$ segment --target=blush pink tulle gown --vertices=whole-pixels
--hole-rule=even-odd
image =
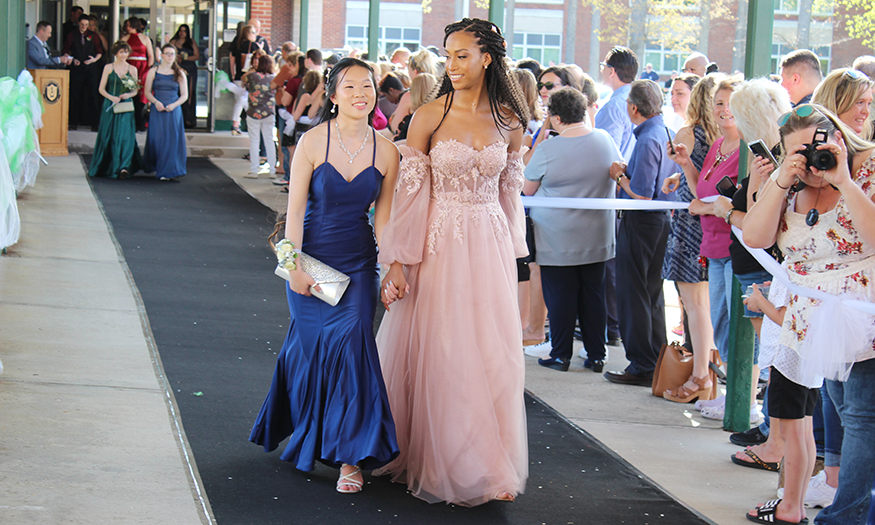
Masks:
[[[524,401],[524,363],[518,307],[516,258],[526,255],[524,213],[520,197],[523,180],[522,152],[507,154],[507,144],[499,141],[478,151],[454,140],[437,142],[428,156],[416,149],[400,146],[403,157],[391,219],[383,234],[380,263],[403,262],[411,293],[390,306],[377,335],[379,356],[395,422],[400,456],[375,474],[390,474],[393,481],[405,483],[415,496],[432,503],[440,501],[469,506],[485,503],[504,491],[516,496],[523,492],[528,471],[526,423]]]

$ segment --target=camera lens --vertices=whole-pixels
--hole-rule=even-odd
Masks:
[[[810,161],[810,165],[821,171],[826,171],[831,169],[838,163],[835,156],[830,150],[816,150],[811,156]]]

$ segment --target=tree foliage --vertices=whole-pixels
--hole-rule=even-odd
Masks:
[[[844,22],[848,35],[852,38],[859,38],[864,46],[871,48],[875,48],[875,0],[835,0],[836,6],[845,12]],[[818,0],[815,3],[817,6]]]

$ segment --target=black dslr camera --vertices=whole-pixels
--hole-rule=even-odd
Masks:
[[[805,149],[798,152],[807,158],[806,167],[810,168],[813,167],[821,171],[827,171],[833,168],[837,163],[836,157],[831,150],[818,150],[817,147],[827,142],[827,130],[818,128],[815,133],[811,144],[804,144]]]

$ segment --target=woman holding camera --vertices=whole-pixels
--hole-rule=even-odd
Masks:
[[[776,241],[784,254],[790,282],[832,295],[853,294],[869,302],[875,302],[875,204],[875,144],[864,141],[821,105],[805,104],[780,117],[782,147],[786,154],[780,168],[772,174],[744,220],[744,239],[748,246],[766,248]],[[783,499],[771,501],[749,512],[750,519],[767,523],[776,519],[798,524],[805,518],[803,503],[816,452],[811,425],[817,392],[823,378],[842,419],[845,431],[842,449],[843,466],[835,499],[817,518],[818,525],[865,523],[875,465],[875,356],[872,337],[867,334],[872,324],[871,317],[857,320],[858,327],[845,326],[838,331],[828,314],[851,320],[855,312],[837,302],[828,304],[793,293],[789,300],[770,381],[769,404],[771,418],[779,419],[785,443],[785,487]],[[815,339],[828,340],[826,344],[815,343]],[[827,367],[829,362],[840,366]]]

